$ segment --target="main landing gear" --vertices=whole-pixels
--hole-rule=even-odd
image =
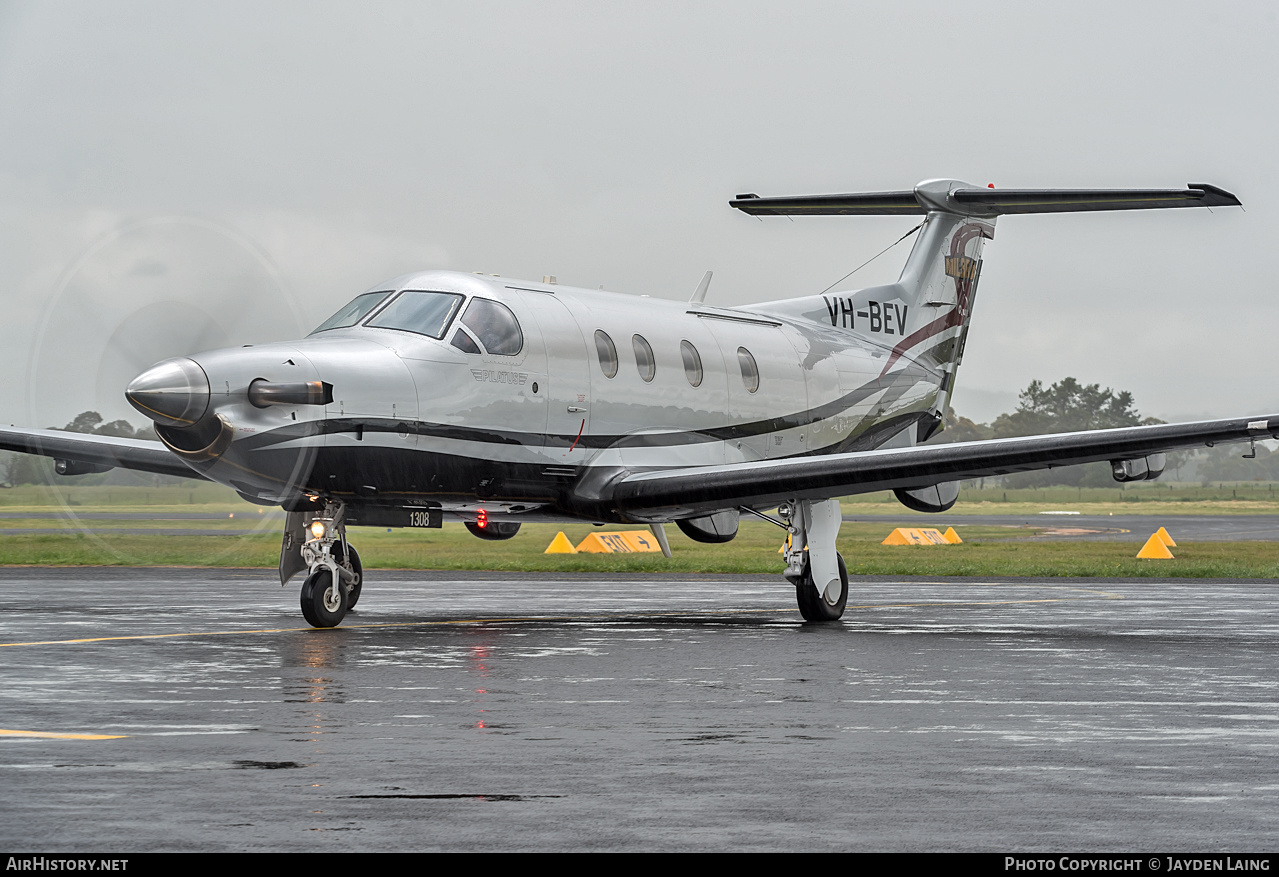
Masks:
[[[821,501],[795,501],[779,506],[778,515],[789,531],[783,554],[788,565],[784,576],[795,586],[798,609],[807,622],[831,621],[839,619],[845,610],[848,593],[848,573],[843,559],[836,550],[836,539],[842,518],[838,500],[832,499]]]
[[[300,596],[301,611],[308,623],[319,628],[334,627],[342,621],[346,613],[357,604],[362,590],[363,570],[358,553],[347,541],[344,517],[345,507],[341,502],[328,502],[320,512],[290,512],[281,553],[280,572],[282,585],[296,572],[307,570]]]

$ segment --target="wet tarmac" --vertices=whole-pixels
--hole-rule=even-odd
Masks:
[[[755,576],[608,576],[375,572],[342,628],[317,632],[301,624],[295,588],[281,589],[267,570],[9,569],[0,575],[0,849],[15,851],[283,850],[729,850],[1237,851],[1271,849],[1279,823],[1279,590],[1277,582],[857,580],[842,623],[803,626],[781,579]]]

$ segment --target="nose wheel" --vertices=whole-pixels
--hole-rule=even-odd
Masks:
[[[300,602],[301,610],[308,623],[317,628],[329,628],[337,626],[343,619],[349,607],[349,603],[347,589],[341,585],[340,577],[324,566],[308,574],[302,588]]]

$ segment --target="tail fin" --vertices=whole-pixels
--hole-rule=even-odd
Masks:
[[[998,215],[1241,205],[1231,193],[1207,184],[1191,184],[1186,190],[1077,190],[980,188],[955,180],[931,180],[920,183],[911,191],[763,198],[753,194],[738,195],[729,205],[753,215],[926,215],[924,226],[896,284],[764,305],[760,308],[820,322],[856,333],[891,349],[882,373],[887,375],[904,357],[926,363],[941,373],[936,410],[944,412],[963,351],[980,273],[983,243],[993,238],[995,220]]]

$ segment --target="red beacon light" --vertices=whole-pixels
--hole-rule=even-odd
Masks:
[[[476,522],[477,527],[484,530],[488,524],[488,516],[486,511],[482,508],[477,511]]]

